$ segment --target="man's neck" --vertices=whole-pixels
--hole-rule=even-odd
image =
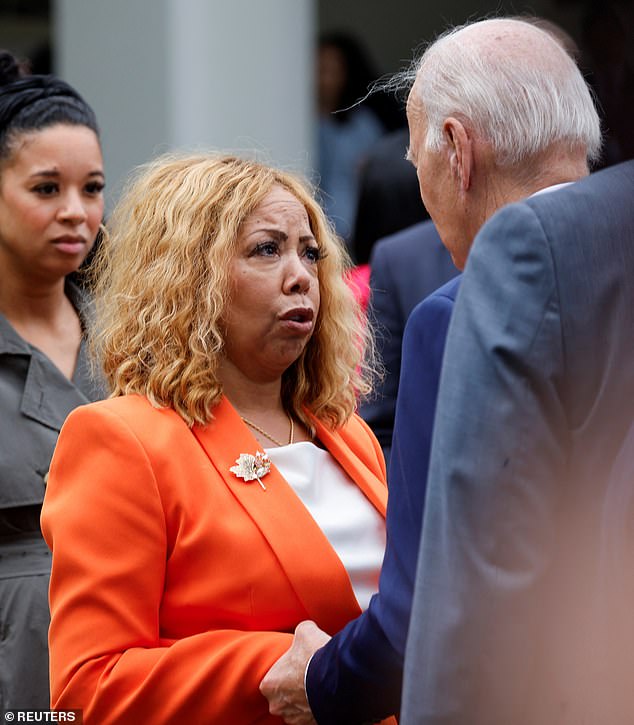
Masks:
[[[536,193],[557,185],[574,182],[589,174],[585,155],[573,154],[568,151],[566,156],[559,152],[551,152],[519,168],[499,169],[490,175],[490,181],[484,195],[485,220],[503,206],[529,197]]]

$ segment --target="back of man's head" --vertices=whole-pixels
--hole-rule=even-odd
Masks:
[[[501,18],[481,21],[456,28],[443,35],[426,50],[416,67],[416,93],[427,121],[426,145],[429,150],[439,150],[442,144],[442,127],[446,117],[455,117],[491,146],[499,166],[514,166],[557,148],[575,153],[584,152],[589,161],[597,160],[600,152],[601,134],[599,118],[589,89],[574,61],[552,34],[522,20]]]

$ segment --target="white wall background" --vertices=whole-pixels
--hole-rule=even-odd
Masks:
[[[255,149],[265,160],[308,173],[313,163],[313,62],[315,27],[314,0],[57,0],[52,13],[56,71],[79,89],[95,109],[101,127],[110,201],[116,197],[129,170],[166,150],[213,148],[247,152]]]

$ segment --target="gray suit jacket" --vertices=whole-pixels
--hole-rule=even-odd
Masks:
[[[466,269],[448,333],[435,422],[422,541],[406,656],[402,722],[447,725],[621,725],[634,722],[634,610],[633,589],[621,581],[630,575],[634,545],[631,521],[616,540],[607,536],[614,521],[605,505],[614,481],[623,482],[622,447],[634,419],[634,161],[600,172],[566,188],[501,209],[478,233]],[[626,568],[613,566],[618,554],[628,562]]]

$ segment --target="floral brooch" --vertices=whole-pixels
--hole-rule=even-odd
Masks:
[[[270,459],[266,453],[256,452],[256,455],[241,453],[236,461],[237,465],[230,467],[230,471],[238,478],[242,479],[247,483],[257,480],[262,489],[266,491],[265,486],[260,479],[269,473],[271,465]]]

